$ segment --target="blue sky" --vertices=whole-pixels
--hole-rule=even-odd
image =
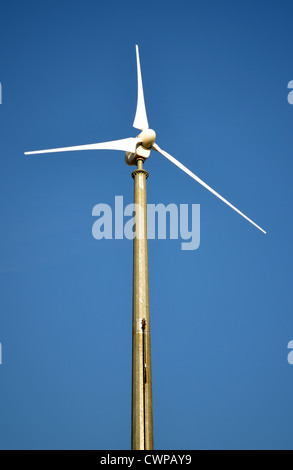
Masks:
[[[269,232],[265,236],[157,153],[153,153],[145,166],[149,173],[148,202],[201,204],[201,245],[197,251],[181,251],[179,240],[151,240],[149,244],[155,449],[204,449],[281,448],[292,449],[292,403],[293,367],[288,364],[288,344],[293,338],[292,296],[293,108],[288,102],[288,84],[293,78],[292,45],[292,2],[262,1],[101,2],[87,1],[8,1],[0,2],[0,79],[3,89],[3,102],[0,106],[1,199],[0,328],[3,362],[0,368],[0,449],[126,449],[130,447],[131,373],[132,243],[127,240],[95,240],[92,236],[92,209],[98,202],[113,205],[115,195],[123,195],[126,205],[133,200],[133,182],[122,152],[86,152],[24,157],[24,151],[105,141],[138,135],[132,127],[137,96],[135,44],[139,44],[148,118],[159,144]]]

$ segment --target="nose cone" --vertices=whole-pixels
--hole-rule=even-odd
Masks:
[[[154,143],[156,138],[156,134],[154,130],[150,129],[143,131],[139,136],[142,140],[142,145],[146,148],[151,148]]]

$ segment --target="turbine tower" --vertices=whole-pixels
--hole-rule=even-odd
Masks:
[[[132,329],[133,333],[132,342],[132,450],[153,450],[153,444],[152,378],[151,365],[150,317],[149,296],[148,244],[147,235],[147,202],[146,181],[149,173],[143,169],[144,162],[149,158],[152,149],[158,152],[170,161],[261,231],[266,234],[264,230],[181,163],[162,149],[155,143],[156,137],[155,131],[149,128],[144,97],[138,45],[136,48],[137,74],[138,87],[137,106],[133,127],[141,130],[139,136],[108,142],[27,152],[24,155],[42,154],[82,150],[119,150],[125,152],[125,160],[128,165],[137,167],[132,174],[134,181],[134,200],[136,211],[136,218],[135,235],[133,243],[133,306]]]

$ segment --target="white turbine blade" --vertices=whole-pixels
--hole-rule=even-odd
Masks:
[[[137,101],[137,106],[136,113],[134,121],[133,126],[134,127],[141,130],[145,130],[149,128],[145,104],[143,89],[141,70],[140,64],[139,51],[137,44],[136,46],[137,71],[138,92]]]
[[[29,152],[25,152],[25,155],[42,154],[48,153],[63,152],[81,150],[119,150],[127,152],[135,153],[137,145],[142,141],[138,138],[128,138],[125,139],[108,142],[85,145],[76,146],[60,148],[51,149]]]
[[[153,149],[159,152],[179,168],[189,175],[192,178],[203,186],[225,203],[235,211],[256,227],[266,235],[266,231],[264,230],[234,206],[204,182],[192,172],[177,160],[169,154],[161,149],[157,144],[153,144]]]

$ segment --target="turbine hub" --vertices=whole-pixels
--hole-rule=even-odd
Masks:
[[[141,132],[138,136],[139,139],[141,139],[141,143],[139,143],[136,149],[135,153],[126,152],[125,157],[125,162],[130,166],[136,165],[136,161],[139,159],[146,160],[150,156],[151,150],[156,138],[156,134],[154,130],[148,129]]]
[[[142,140],[142,145],[147,149],[151,149],[154,143],[156,138],[156,134],[154,130],[150,129],[148,129],[141,132],[138,137]]]

